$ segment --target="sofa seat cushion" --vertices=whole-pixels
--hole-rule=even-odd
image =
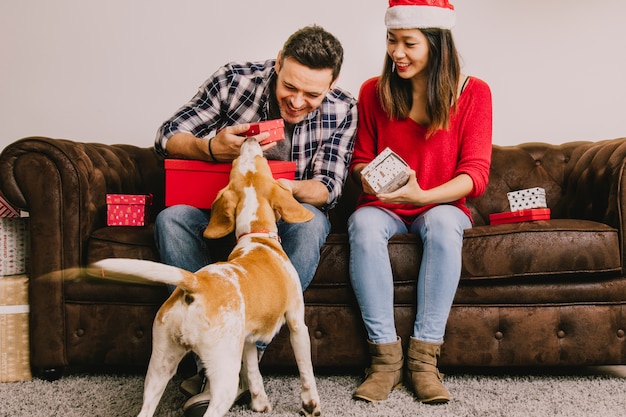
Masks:
[[[571,277],[586,277],[596,280],[620,274],[622,267],[621,263],[618,231],[608,225],[593,221],[566,219],[553,219],[545,221],[525,222],[490,226],[477,226],[465,232],[461,281],[494,280],[516,278],[520,280],[541,282],[547,277],[562,279],[564,283]]]
[[[157,261],[159,257],[155,247],[154,238],[153,223],[142,227],[125,227],[121,226],[105,227],[95,230],[88,241],[87,250],[87,263],[91,263],[106,258],[128,258],[150,260]]]
[[[105,258],[129,258],[156,261],[159,261],[159,255],[155,245],[154,236],[154,224],[150,223],[142,227],[124,227],[120,226],[106,227],[95,230],[88,241],[87,250],[87,263],[92,263]],[[209,245],[211,252],[217,261],[225,261],[235,244],[234,236],[231,234],[223,238],[213,240]]]

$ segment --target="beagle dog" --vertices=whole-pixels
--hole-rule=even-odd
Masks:
[[[228,185],[219,192],[213,205],[209,223],[204,233],[205,238],[220,238],[234,231],[238,241],[227,261],[211,264],[193,272],[150,261],[114,258],[98,261],[94,265],[103,278],[138,282],[136,277],[150,281],[176,285],[176,289],[160,308],[153,324],[153,349],[146,377],[140,417],[152,417],[168,382],[175,374],[178,364],[189,351],[195,352],[202,360],[211,389],[211,400],[204,417],[220,417],[226,414],[235,400],[240,376],[247,379],[251,397],[250,408],[258,412],[271,411],[271,405],[264,388],[258,365],[256,341],[269,343],[286,322],[290,332],[290,338],[301,380],[301,415],[318,417],[321,413],[320,401],[312,366],[309,334],[304,319],[304,301],[298,274],[282,248],[277,233],[277,216],[289,223],[312,220],[313,214],[296,201],[288,189],[275,180],[255,138],[251,136],[242,144],[240,156],[233,162]]]

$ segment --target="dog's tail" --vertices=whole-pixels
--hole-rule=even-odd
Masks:
[[[122,258],[108,258],[96,262],[87,268],[89,275],[103,279],[107,279],[131,283],[139,283],[143,284],[160,283],[188,287],[195,279],[195,275],[192,273],[183,269],[152,261]]]

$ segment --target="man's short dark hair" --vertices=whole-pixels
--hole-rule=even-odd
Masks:
[[[331,69],[333,74],[332,79],[334,81],[338,78],[343,61],[343,47],[336,37],[319,26],[315,25],[311,25],[303,28],[292,34],[285,43],[281,55],[281,61],[287,57],[291,57],[301,64],[313,69]]]

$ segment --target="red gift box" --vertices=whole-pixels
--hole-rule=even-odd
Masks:
[[[550,220],[550,208],[535,208],[533,209],[527,209],[510,212],[495,213],[489,215],[490,223],[492,225],[520,222],[543,220]]]
[[[277,141],[284,139],[284,123],[283,119],[276,119],[272,120],[254,123],[251,124],[249,129],[242,135],[247,136],[253,136],[258,134],[262,132],[269,132],[270,136],[261,142],[262,145]]]
[[[221,189],[228,185],[232,163],[216,163],[194,160],[165,159],[165,206],[184,204],[203,209],[209,209]],[[269,165],[275,179],[283,178],[293,180],[295,176],[295,162],[269,160]]]
[[[147,208],[152,202],[152,195],[109,194],[108,194],[106,195],[107,211],[107,226],[144,226],[146,221],[147,213]]]

